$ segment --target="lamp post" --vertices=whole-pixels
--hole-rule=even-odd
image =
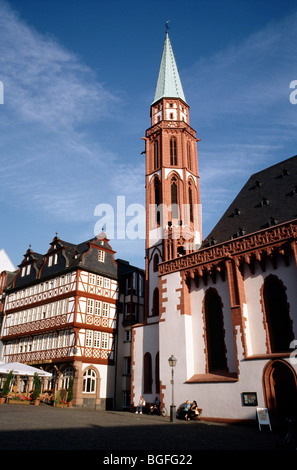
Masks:
[[[176,407],[174,404],[174,368],[176,365],[177,360],[172,354],[171,357],[168,359],[169,365],[171,368],[171,374],[172,394],[172,402],[170,406],[170,421],[173,422],[176,420]]]

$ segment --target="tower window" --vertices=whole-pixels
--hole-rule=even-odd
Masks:
[[[98,261],[100,262],[104,262],[105,254],[105,252],[101,250],[99,250],[98,253]]]
[[[159,316],[159,289],[157,288],[155,288],[153,294],[153,304],[152,315],[155,316]]]
[[[193,208],[192,193],[192,189],[190,185],[189,186],[188,190],[189,196],[189,204],[190,218],[190,222],[193,222]]]
[[[172,218],[178,218],[178,204],[177,189],[176,178],[172,178],[171,191],[171,204]]]
[[[153,262],[153,271],[156,272],[158,271],[159,257],[157,253],[154,255]]]
[[[156,222],[159,227],[160,224],[160,207],[159,207],[161,202],[160,197],[160,182],[158,178],[155,178],[154,186],[155,198],[155,209],[156,213],[155,214],[156,218]]]
[[[191,147],[190,143],[188,143],[187,148],[187,158],[188,162],[187,160],[188,169],[190,170],[192,169],[191,160]]]
[[[177,145],[176,140],[175,138],[171,138],[170,141],[170,164],[176,166],[177,164]]]
[[[156,141],[154,143],[154,169],[156,169],[160,166],[159,155],[159,143],[160,142]]]

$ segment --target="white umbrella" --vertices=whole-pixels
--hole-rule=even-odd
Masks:
[[[37,372],[38,375],[42,377],[50,377],[53,375],[52,374],[37,368],[21,363],[16,362],[12,362],[10,363],[0,363],[0,374],[7,374],[11,371],[12,371],[14,375],[20,375],[25,376],[25,375],[29,376],[33,376]]]

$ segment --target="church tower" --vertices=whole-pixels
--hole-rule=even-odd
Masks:
[[[186,101],[171,44],[167,29],[154,99],[151,105],[151,126],[146,132],[146,205],[146,284],[147,300],[146,304],[147,318],[159,316],[158,273],[158,263],[195,251],[200,245],[202,241],[199,183],[197,153],[197,143],[196,132],[190,127],[189,118],[189,106]]]

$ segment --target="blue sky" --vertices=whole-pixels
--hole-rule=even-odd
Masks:
[[[35,252],[45,253],[56,231],[62,240],[78,243],[93,237],[98,218],[94,213],[98,204],[109,204],[116,209],[117,196],[125,197],[126,207],[133,203],[144,205],[144,143],[142,138],[150,124],[150,105],[153,99],[165,34],[165,22],[169,19],[169,33],[187,101],[190,106],[190,123],[202,140],[197,144],[204,234],[205,238],[252,173],[297,154],[297,106],[290,102],[290,83],[297,78],[297,3],[293,0],[186,0],[132,1],[70,0],[0,0],[0,79],[4,87],[4,104],[0,104],[0,173],[1,223],[0,248],[4,248],[14,264],[19,265],[29,244]],[[144,239],[117,239],[117,230],[110,242],[120,258],[126,259],[137,266],[144,267]]]

